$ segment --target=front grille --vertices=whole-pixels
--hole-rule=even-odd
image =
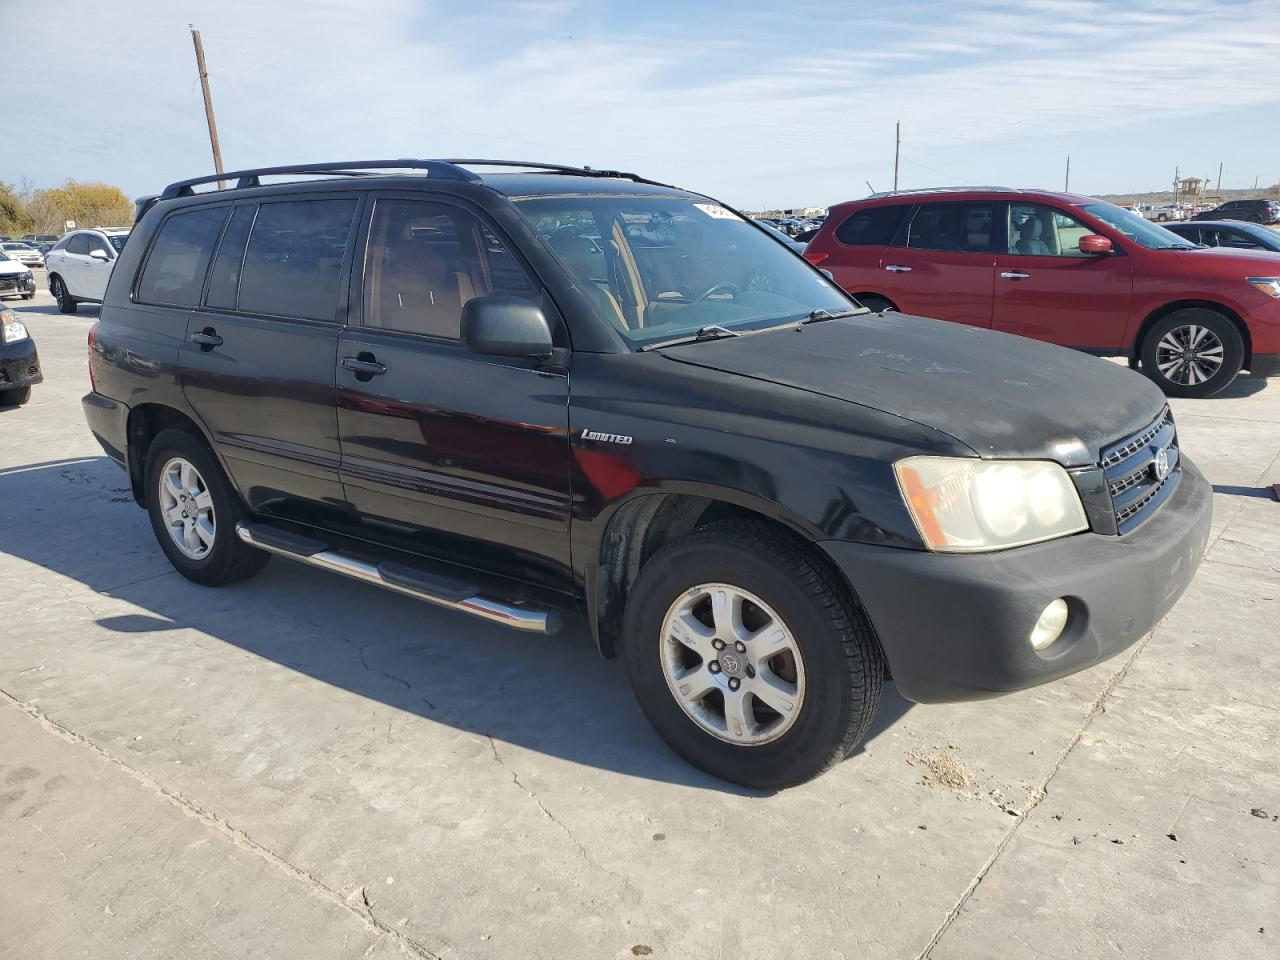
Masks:
[[[1123,536],[1145,522],[1175,490],[1181,474],[1181,469],[1176,430],[1171,411],[1166,407],[1159,417],[1142,429],[1103,450],[1099,464],[1104,471],[1112,502],[1118,533]],[[1156,471],[1156,460],[1162,451],[1168,466],[1167,476],[1160,478]]]

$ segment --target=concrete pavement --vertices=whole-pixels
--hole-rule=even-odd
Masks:
[[[1260,488],[1280,480],[1280,385],[1243,378],[1221,399],[1173,402],[1185,448],[1217,486],[1213,543],[1190,591],[1149,639],[1118,659],[1055,684],[987,703],[913,708],[887,684],[878,723],[862,751],[819,781],[773,796],[754,795],[703,776],[670,754],[644,722],[617,664],[598,661],[579,625],[554,638],[529,638],[277,559],[255,580],[219,591],[198,588],[171,571],[118,471],[85,430],[78,401],[87,388],[85,336],[96,309],[65,318],[44,297],[18,308],[38,342],[47,378],[23,409],[0,411],[0,825],[0,957],[201,957],[696,958],[1263,957],[1280,955],[1280,779],[1277,769],[1280,589],[1280,509]]]

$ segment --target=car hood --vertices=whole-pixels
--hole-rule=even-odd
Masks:
[[[1272,272],[1265,275],[1275,275],[1275,271],[1280,267],[1280,252],[1264,250],[1244,250],[1220,247],[1194,248],[1193,255],[1197,256],[1223,258],[1240,263],[1241,267],[1253,270],[1267,270]],[[1186,255],[1180,252],[1174,252],[1178,255]]]
[[[27,272],[27,267],[22,263],[12,260],[0,261],[0,274],[21,273]]]
[[[662,348],[664,356],[679,362],[776,383],[906,418],[949,435],[984,457],[1021,457],[1056,460],[1069,467],[1098,462],[1100,449],[1152,422],[1166,404],[1162,393],[1145,377],[1114,363],[1046,343],[959,324],[889,313],[838,319],[735,337]]]

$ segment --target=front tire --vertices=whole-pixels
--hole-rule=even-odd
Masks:
[[[182,429],[166,429],[153,439],[146,456],[147,510],[158,542],[172,564],[184,577],[208,587],[235,583],[259,572],[269,559],[269,555],[242,542],[235,533],[235,524],[246,517],[245,509],[211,452],[198,439]]]
[[[760,523],[724,520],[699,529],[659,551],[645,564],[632,590],[624,621],[623,655],[629,678],[643,711],[668,745],[691,764],[719,778],[757,789],[776,790],[808,781],[845,758],[865,735],[877,707],[884,667],[869,621],[840,582],[801,545]]]
[[[31,393],[31,386],[14,389],[0,390],[0,407],[14,407],[23,405],[29,400]]]
[[[884,298],[877,296],[869,295],[867,296],[855,296],[854,299],[860,304],[875,313],[881,313],[897,309],[891,302]]]
[[[1244,344],[1240,333],[1232,321],[1216,311],[1205,308],[1189,308],[1173,312],[1153,325],[1144,339],[1140,352],[1143,372],[1170,397],[1203,398],[1218,393],[1234,381],[1244,362]]]
[[[64,314],[76,314],[78,306],[78,302],[69,292],[64,281],[60,276],[54,275],[50,281],[50,291],[56,300],[59,311]]]

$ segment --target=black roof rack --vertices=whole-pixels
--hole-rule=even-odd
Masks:
[[[576,166],[539,162],[532,162],[508,160],[478,159],[451,159],[444,161],[461,167],[470,166],[483,166],[521,168],[542,171],[555,172],[581,176],[627,179],[640,183],[668,186],[643,177],[637,174],[613,169],[596,169],[589,166]]]
[[[405,169],[423,170],[430,176],[446,179],[480,182],[481,177],[449,161],[404,158],[406,159],[351,161],[300,164],[233,171],[193,178],[169,184],[159,198],[164,199],[193,195],[193,186],[235,179],[237,188],[261,186],[260,177],[296,174],[317,175],[368,175],[366,171]]]

